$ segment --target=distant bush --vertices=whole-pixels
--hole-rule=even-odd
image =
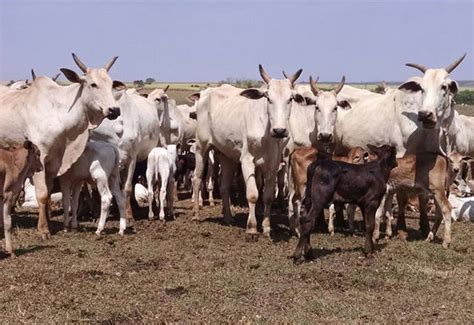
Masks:
[[[153,78],[148,78],[145,80],[145,84],[151,84],[155,82],[155,79]]]
[[[219,84],[217,85],[226,83],[227,84],[231,84],[237,87],[242,88],[259,88],[263,83],[263,82],[259,80],[245,79],[240,79],[228,78],[224,81],[222,81],[218,83]]]
[[[143,80],[136,80],[133,82],[134,86],[139,87],[143,87],[144,85],[144,84]]]
[[[463,90],[459,92],[458,93],[454,98],[455,102],[458,104],[474,105],[474,91],[472,90]]]

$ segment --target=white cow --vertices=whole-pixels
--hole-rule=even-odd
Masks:
[[[255,205],[259,196],[257,183],[260,174],[264,178],[264,209],[263,234],[269,234],[271,229],[270,224],[270,210],[273,199],[278,167],[289,136],[288,123],[293,99],[303,103],[303,97],[294,90],[294,83],[303,70],[299,70],[290,78],[282,80],[271,79],[260,64],[260,73],[265,83],[264,88],[241,90],[239,95],[228,96],[209,90],[206,96],[202,96],[198,102],[197,111],[196,168],[194,178],[194,194],[198,197],[204,170],[204,160],[211,146],[215,148],[222,154],[219,158],[222,168],[221,194],[223,200],[224,218],[225,222],[230,222],[232,218],[230,208],[229,191],[230,185],[237,162],[241,162],[244,179],[246,183],[247,199],[249,203],[249,214],[246,233],[253,239],[257,233],[257,225],[255,211]],[[195,219],[199,219],[199,202],[195,199],[194,206]],[[239,92],[233,89],[233,93]]]
[[[83,76],[77,75],[74,71],[67,69],[60,69],[72,84],[64,87],[45,77],[38,77],[29,88],[22,90],[6,93],[0,96],[0,145],[11,143],[22,143],[26,137],[39,147],[41,154],[41,161],[45,169],[33,175],[39,207],[38,230],[44,240],[50,236],[48,224],[48,204],[54,177],[65,173],[74,162],[80,157],[86,145],[90,129],[99,125],[105,117],[114,119],[121,113],[112,92],[113,88],[125,87],[121,82],[113,82],[107,73],[117,58],[115,57],[105,64],[103,68],[98,69],[86,67],[73,53],[74,60],[83,72]]]
[[[78,225],[77,218],[80,191],[84,182],[92,183],[96,185],[101,198],[101,212],[96,234],[100,235],[104,228],[112,198],[115,197],[119,212],[120,217],[119,234],[123,235],[126,228],[125,207],[125,198],[120,186],[119,153],[115,145],[100,141],[89,141],[81,157],[70,167],[68,171],[59,178],[60,182],[63,201],[64,217],[64,230],[77,229]]]
[[[359,101],[353,105],[353,109],[338,115],[336,126],[336,152],[341,153],[352,147],[361,146],[366,148],[367,144],[378,145],[389,144],[396,147],[398,157],[402,157],[406,153],[414,153],[422,151],[446,153],[446,137],[442,134],[441,128],[454,112],[452,105],[452,98],[458,91],[457,83],[448,78],[449,73],[453,71],[462,60],[464,56],[447,67],[442,69],[428,69],[422,66],[414,64],[408,64],[409,66],[416,67],[425,72],[423,77],[415,77],[399,86],[397,90],[388,92],[387,94],[370,97]]]
[[[165,221],[165,215],[164,210],[165,200],[166,198],[166,205],[170,215],[174,218],[173,206],[174,196],[174,173],[176,169],[177,150],[176,145],[167,145],[166,148],[154,148],[150,153],[148,157],[146,175],[148,187],[148,195],[149,219],[154,219],[154,214],[152,209],[155,184],[161,179],[159,198],[156,198],[157,205],[159,205],[160,212],[159,213],[159,218],[161,221]]]
[[[117,146],[120,154],[120,168],[125,170],[125,176],[124,189],[126,197],[126,215],[128,220],[133,220],[131,205],[130,201],[132,189],[132,181],[136,163],[147,159],[150,152],[153,148],[157,147],[160,141],[160,126],[157,109],[155,103],[141,96],[133,88],[122,93],[118,103],[121,109],[121,115],[116,121],[105,121],[96,129],[91,134],[92,139],[108,142]]]

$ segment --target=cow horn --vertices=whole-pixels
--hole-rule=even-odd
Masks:
[[[317,88],[317,85],[316,85],[319,79],[319,77],[317,77],[315,81],[311,78],[313,77],[311,75],[309,78],[311,90],[314,95],[317,96],[317,95],[319,91]]]
[[[52,79],[54,81],[55,81],[60,77],[61,73],[59,73],[55,75]]]
[[[288,78],[292,85],[293,85],[296,80],[298,79],[301,74],[303,70],[301,69],[299,69],[294,75],[289,78]]]
[[[118,58],[118,56],[115,56],[106,63],[103,68],[107,71],[111,70],[110,69]]]
[[[445,70],[449,73],[450,73],[462,62],[466,55],[466,53],[463,53],[465,54],[451,64],[446,67]]]
[[[75,62],[81,70],[82,70],[85,74],[87,70],[87,66],[77,57],[75,53],[72,53],[73,58]]]
[[[345,83],[345,76],[343,75],[340,83],[334,88],[334,92],[337,94],[341,91]]]
[[[269,75],[266,72],[261,64],[259,64],[259,68],[260,74],[265,83],[267,84],[269,83],[271,79]]]
[[[289,79],[287,75],[283,69],[282,73],[284,77],[284,78]]]
[[[164,93],[166,93],[170,87],[170,85],[167,85],[164,90]]]
[[[31,69],[32,80],[34,80],[32,81],[36,80],[36,75],[33,69]]]
[[[425,73],[428,68],[426,66],[418,64],[412,63],[407,63],[406,66],[412,67],[417,69],[424,73]]]

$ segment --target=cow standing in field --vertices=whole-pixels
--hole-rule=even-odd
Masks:
[[[54,178],[65,173],[83,152],[89,137],[89,130],[98,126],[105,118],[114,119],[120,115],[120,110],[112,92],[113,88],[120,88],[125,87],[123,83],[111,80],[108,72],[117,58],[116,56],[99,69],[89,68],[81,62],[77,56],[73,54],[74,61],[85,74],[80,76],[70,69],[60,69],[72,84],[68,86],[60,86],[47,77],[39,77],[26,89],[7,93],[0,95],[0,146],[11,143],[21,143],[27,138],[37,145],[41,153],[41,161],[44,168],[33,176],[39,208],[38,230],[43,239],[49,238],[50,234],[48,222],[49,218],[48,204]]]
[[[317,218],[332,200],[336,206],[346,203],[357,204],[361,209],[365,222],[366,230],[365,251],[366,257],[372,257],[374,250],[373,234],[375,223],[375,213],[385,193],[387,181],[391,171],[396,165],[396,148],[386,145],[376,148],[368,144],[369,149],[379,158],[364,165],[357,165],[331,160],[328,156],[325,160],[323,156],[318,157],[317,161],[308,167],[308,176],[311,185],[307,187],[300,220],[301,235],[293,256],[295,263],[299,263],[311,253],[310,235]]]
[[[11,236],[12,221],[11,220],[11,210],[17,198],[25,180],[34,173],[42,171],[42,166],[40,158],[40,152],[37,146],[29,141],[25,141],[22,148],[0,149],[0,217],[2,217],[5,236],[5,249],[7,253],[11,255],[13,251]]]
[[[204,164],[209,150],[213,147],[221,154],[219,158],[222,168],[220,185],[224,214],[224,222],[229,223],[233,220],[230,208],[229,188],[238,162],[242,164],[242,171],[246,185],[246,194],[249,205],[249,213],[246,232],[249,238],[255,238],[258,232],[255,211],[255,206],[259,195],[257,182],[261,174],[265,183],[263,197],[264,205],[263,234],[269,234],[271,229],[270,220],[270,210],[274,195],[275,185],[278,167],[282,156],[282,152],[287,143],[289,134],[288,127],[288,121],[293,101],[303,102],[304,98],[294,90],[294,84],[303,70],[298,70],[292,77],[283,80],[271,79],[260,64],[260,74],[265,84],[261,89],[231,90],[232,95],[228,96],[209,90],[206,95],[201,97],[197,103],[196,167],[194,178],[194,196],[198,197],[204,172]],[[194,201],[194,219],[200,220],[198,199]]]
[[[119,161],[120,157],[117,149],[114,145],[100,141],[89,141],[82,155],[70,168],[67,172],[60,177],[64,215],[64,230],[68,231],[72,229],[77,229],[78,225],[77,219],[79,200],[79,195],[84,182],[88,182],[96,185],[101,199],[101,211],[96,234],[100,235],[104,228],[112,198],[115,197],[120,217],[119,235],[123,235],[126,228],[125,209],[125,198],[123,192],[120,187]]]
[[[154,218],[154,214],[152,209],[155,192],[154,189],[156,184],[161,179],[161,183],[159,187],[159,196],[157,196],[156,200],[160,210],[159,214],[159,218],[161,221],[165,221],[165,211],[164,213],[165,198],[167,203],[166,205],[170,216],[174,218],[173,204],[174,198],[174,174],[176,170],[176,166],[177,152],[176,145],[167,145],[166,148],[154,148],[150,153],[148,157],[146,175],[148,187],[148,195],[149,217],[150,220]]]

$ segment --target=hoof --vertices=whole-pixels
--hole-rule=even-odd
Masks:
[[[257,233],[246,233],[245,237],[247,242],[257,242],[258,240],[259,234]]]
[[[433,232],[430,232],[426,238],[425,242],[426,241],[427,242],[432,242],[434,240],[434,236]],[[444,247],[444,242],[443,245]]]
[[[402,230],[401,230],[399,231],[398,232],[398,238],[402,240],[406,240],[408,236],[408,233],[406,231]]]
[[[199,217],[201,216],[193,216],[191,220],[193,221],[200,222],[203,220]]]
[[[335,235],[334,231],[331,231],[330,234],[331,238],[332,237]]]
[[[305,262],[305,258],[302,256],[297,257],[293,256],[293,262],[295,265],[299,265]]]
[[[155,219],[155,217],[154,216],[150,216],[147,218],[151,221]]]
[[[123,230],[119,230],[118,235],[120,236],[124,236],[124,234],[125,230],[121,229]]]
[[[232,217],[224,217],[223,220],[224,225],[231,225],[233,221]]]
[[[445,241],[444,240],[442,244],[443,248],[448,249],[450,245],[450,243]]]
[[[209,204],[210,207],[214,207],[215,206],[215,202],[214,201],[210,201]]]
[[[97,237],[101,237],[101,231],[97,230],[95,233],[95,234]]]
[[[47,232],[41,233],[40,235],[42,240],[45,241],[51,239],[51,235],[49,231]]]

